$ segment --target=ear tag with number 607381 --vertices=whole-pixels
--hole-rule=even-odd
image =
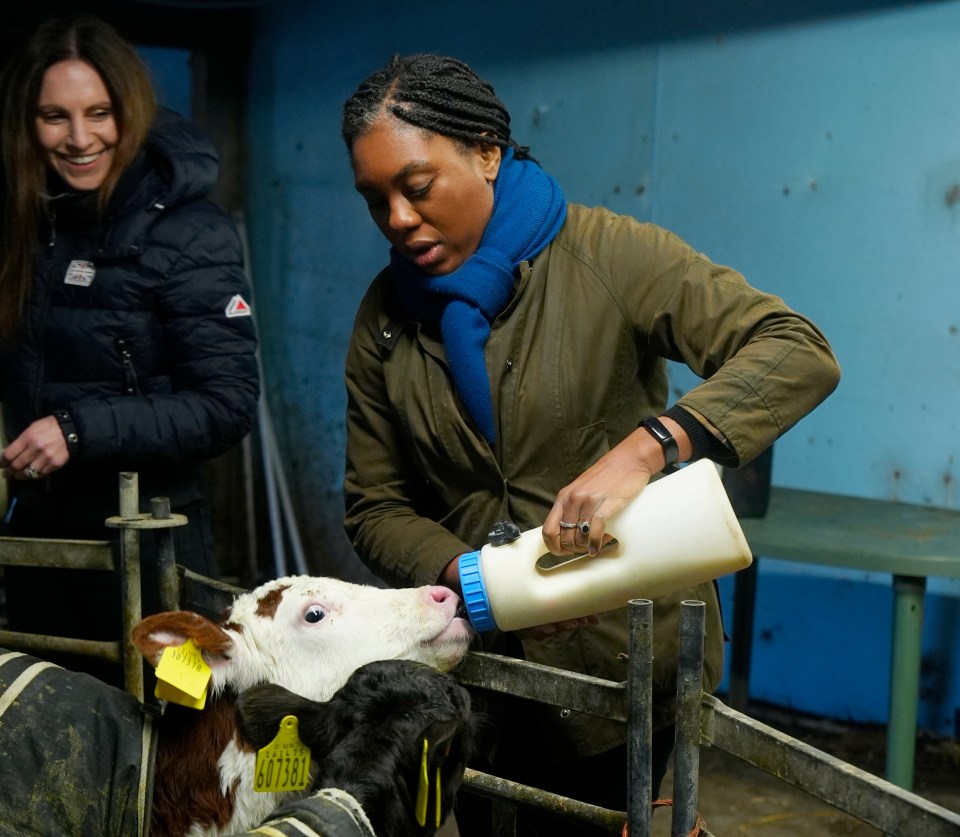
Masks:
[[[273,792],[302,790],[306,788],[309,780],[310,750],[300,739],[298,733],[298,719],[292,715],[287,715],[281,720],[278,732],[272,742],[258,751],[256,760],[254,790],[260,792]]]
[[[210,667],[204,660],[199,649],[192,638],[180,646],[166,646],[156,669],[157,683],[155,690],[155,697],[200,710],[204,708],[211,671]]]

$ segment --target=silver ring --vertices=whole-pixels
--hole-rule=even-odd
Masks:
[[[32,465],[28,465],[24,470],[24,472],[28,478],[33,479],[37,479],[41,476],[37,471]]]
[[[578,528],[578,523],[570,523],[562,521],[559,524],[561,529],[571,529]]]
[[[590,526],[589,522],[583,521],[585,522],[580,522],[576,525],[582,535],[587,536],[590,531]]]

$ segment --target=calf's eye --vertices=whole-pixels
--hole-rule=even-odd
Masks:
[[[309,623],[319,623],[325,616],[325,612],[319,605],[310,605],[304,613],[304,619]]]

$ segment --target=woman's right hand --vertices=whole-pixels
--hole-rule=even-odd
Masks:
[[[665,462],[662,448],[646,429],[638,428],[588,468],[572,482],[560,490],[542,528],[544,543],[551,553],[561,555],[584,553],[594,556],[613,537],[605,531],[608,520],[624,507],[646,487],[652,477],[664,467]],[[677,441],[681,461],[686,461],[692,454],[692,445],[685,431],[673,420],[664,416],[662,420]]]
[[[3,476],[9,479],[30,480],[47,476],[63,467],[70,458],[68,447],[59,423],[54,416],[47,416],[32,423],[0,453],[0,468],[3,468]]]

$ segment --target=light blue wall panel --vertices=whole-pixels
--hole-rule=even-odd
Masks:
[[[960,4],[948,3],[786,28],[673,43],[662,48],[655,220],[684,236],[715,259],[739,267],[754,284],[780,294],[820,325],[834,344],[845,374],[839,392],[778,445],[774,477],[779,484],[956,507],[956,463],[960,448],[960,343],[956,270],[960,233],[960,98],[952,93],[960,73]],[[921,445],[904,444],[907,435],[924,441]]]
[[[341,104],[361,79],[394,52],[435,51],[460,56],[491,81],[512,112],[515,135],[559,178],[571,200],[607,206],[669,227],[716,260],[739,268],[755,285],[778,294],[821,326],[838,352],[845,376],[837,393],[776,444],[773,481],[784,485],[957,508],[954,480],[960,440],[960,307],[955,283],[960,243],[960,49],[960,1],[903,5],[866,0],[787,2],[556,2],[452,4],[432,0],[411,8],[383,0],[357,4],[288,1],[264,6],[251,66],[249,224],[269,398],[300,506],[313,568],[363,577],[340,529],[343,433],[342,358],[356,304],[387,253],[355,193],[338,130]],[[890,595],[888,579],[839,571],[823,572],[764,559],[761,564],[753,693],[759,699],[849,719],[875,721],[885,717]],[[951,733],[960,698],[960,590],[954,582],[933,581],[925,621],[922,724]],[[675,394],[695,383],[687,371],[674,367],[670,378]]]

